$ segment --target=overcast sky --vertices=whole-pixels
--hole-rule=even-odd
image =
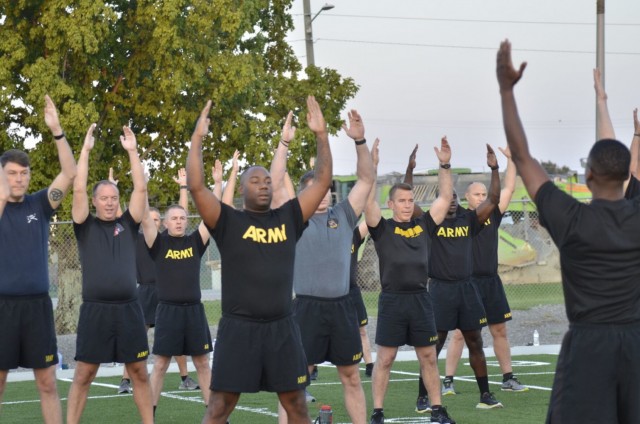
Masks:
[[[321,13],[313,22],[315,65],[336,69],[344,76],[352,77],[361,89],[347,106],[363,114],[369,146],[377,135],[381,140],[380,174],[396,171],[403,172],[411,149],[418,142],[418,169],[432,168],[438,165],[433,149],[443,135],[447,135],[452,147],[452,165],[479,171],[487,169],[484,143],[506,146],[502,125],[498,89],[495,74],[495,58],[500,41],[508,37],[512,42],[514,63],[528,61],[528,66],[516,89],[516,96],[533,155],[582,172],[580,162],[595,140],[595,109],[592,70],[596,63],[596,0],[331,0],[336,8]],[[633,132],[632,110],[640,105],[640,0],[608,0],[605,16],[605,83],[617,138],[629,145]],[[344,134],[331,139],[335,175],[355,173],[355,153],[352,142]],[[302,64],[306,64],[302,9],[302,0],[295,0],[292,11],[296,29],[288,38]],[[313,15],[327,2],[322,0],[310,0]],[[499,153],[499,162],[504,165],[504,159]]]

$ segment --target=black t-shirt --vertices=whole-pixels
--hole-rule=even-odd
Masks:
[[[138,284],[155,284],[156,280],[156,276],[155,263],[151,257],[143,234],[139,232],[136,245],[136,257],[137,279]]]
[[[424,290],[427,282],[428,256],[428,230],[430,223],[435,226],[431,215],[427,212],[408,222],[398,222],[391,219],[381,219],[376,227],[369,227],[369,231],[374,241],[379,260],[380,275],[382,290],[390,292],[416,292]]]
[[[640,195],[640,182],[635,176],[631,175],[630,174],[630,179],[625,192],[625,198],[630,199],[631,199]]]
[[[632,200],[623,199],[616,201],[595,199],[589,204],[584,204],[558,189],[551,181],[540,186],[535,201],[539,212],[540,222],[548,231],[559,250],[565,301],[569,322],[576,322],[621,324],[640,322],[640,199],[636,197]]]
[[[86,220],[81,224],[74,223],[74,232],[77,240],[80,261],[82,269],[82,295],[84,301],[117,302],[129,301],[136,299],[136,242],[138,235],[139,224],[135,222],[127,209],[121,217],[113,221],[103,221],[89,214]]]
[[[484,224],[484,229],[477,234],[473,239],[472,245],[473,267],[473,275],[478,276],[495,276],[498,272],[498,231],[503,215],[497,206],[492,212],[491,216]]]
[[[360,247],[366,239],[366,237],[363,239],[360,234],[359,226],[356,226],[353,232],[353,237],[351,249],[350,277],[350,289],[357,286],[358,268],[358,251]]]
[[[293,272],[296,243],[305,228],[299,202],[295,197],[280,208],[262,213],[234,209],[222,203],[220,216],[215,229],[209,229],[219,249],[221,258],[222,304],[222,313],[257,320],[273,320],[290,314],[293,285]]]
[[[165,232],[159,233],[149,251],[151,256],[155,263],[157,278],[156,282],[158,299],[159,301],[182,304],[186,303],[191,304],[200,302],[201,298],[200,279],[200,269],[201,259],[208,245],[203,243],[200,233],[197,229],[192,234],[181,237],[174,237]]]
[[[476,210],[470,211],[459,206],[455,218],[445,218],[441,224],[437,225],[431,220],[429,231],[431,235],[431,250],[429,260],[429,277],[447,281],[457,281],[467,279],[471,277],[473,269],[472,246],[473,238],[484,228],[478,221]]]

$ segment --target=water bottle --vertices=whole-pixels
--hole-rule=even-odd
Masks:
[[[57,353],[58,359],[58,363],[56,366],[57,371],[62,369],[63,361],[63,355],[62,355],[59,350]]]
[[[539,334],[538,330],[536,329],[535,328],[533,335],[533,344],[534,346],[538,346],[540,345]]]
[[[319,424],[331,424],[333,423],[332,414],[333,412],[331,406],[327,405],[322,405],[319,412],[318,421]]]

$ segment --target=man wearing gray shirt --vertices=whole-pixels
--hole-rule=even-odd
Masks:
[[[332,192],[328,191],[315,213],[308,222],[308,226],[297,244],[294,271],[294,289],[296,296],[294,303],[295,318],[300,327],[304,349],[311,372],[314,364],[330,361],[336,366],[344,388],[345,405],[352,422],[358,424],[366,422],[366,402],[360,379],[358,364],[362,357],[362,348],[356,311],[349,295],[350,261],[353,231],[364,208],[375,179],[372,160],[364,138],[364,126],[358,111],[352,110],[349,114],[349,127],[342,125],[347,134],[355,141],[357,156],[357,172],[358,180],[350,192],[347,199],[330,208]],[[279,201],[277,193],[281,191],[288,145],[295,131],[290,125],[291,113],[283,129],[283,135],[272,166],[272,180],[275,201]],[[306,188],[313,180],[313,171],[309,171],[300,180],[300,189]]]

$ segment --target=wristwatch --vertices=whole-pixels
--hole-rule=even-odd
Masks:
[[[440,167],[444,169],[450,169],[451,165],[450,163],[440,163]]]

